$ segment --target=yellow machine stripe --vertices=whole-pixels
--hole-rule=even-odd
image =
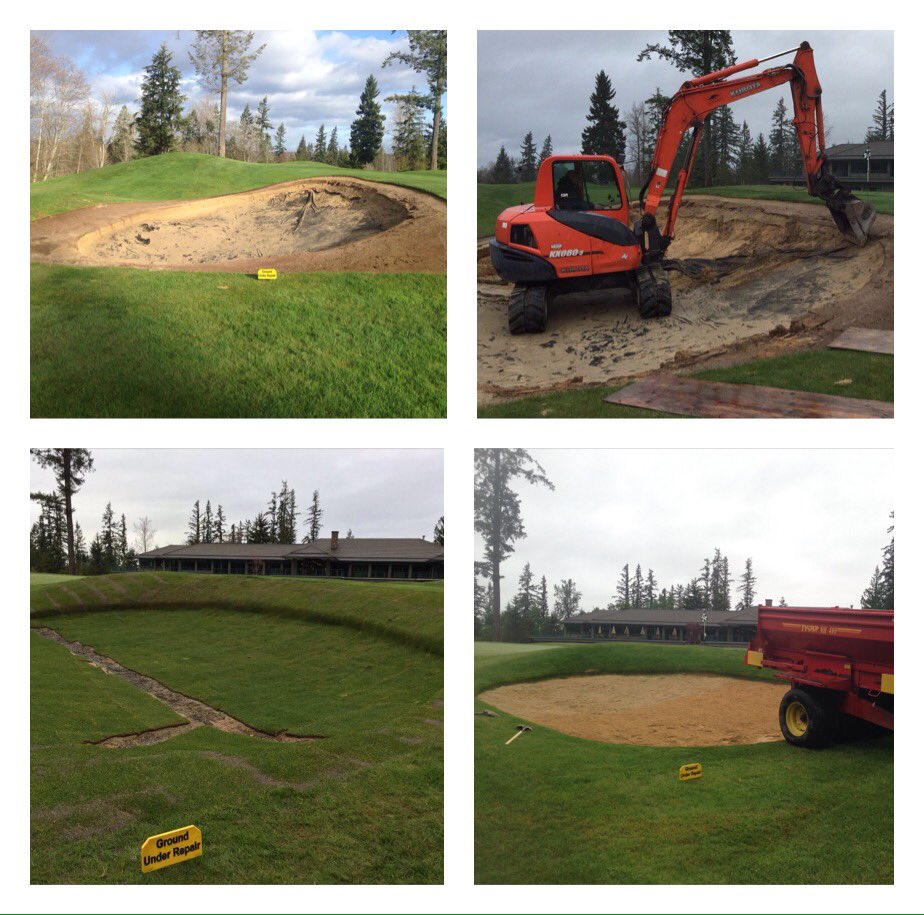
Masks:
[[[894,674],[881,674],[881,692],[895,695],[894,694]]]
[[[746,656],[746,664],[752,666],[762,667],[763,655],[763,651],[756,651],[748,650]]]

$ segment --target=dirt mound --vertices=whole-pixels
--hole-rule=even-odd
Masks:
[[[778,724],[778,704],[789,685],[781,683],[702,675],[675,674],[669,675],[595,675],[517,684],[491,689],[479,697],[485,702],[525,720],[574,736],[603,742],[652,746],[703,746],[759,743],[782,740]]]
[[[264,266],[291,272],[358,270],[380,272],[445,272],[446,203],[428,194],[393,185],[343,178],[318,178],[281,184],[244,193],[184,202],[136,203],[87,208],[32,222],[32,260],[69,264],[251,273]]]
[[[552,303],[547,333],[512,337],[506,327],[507,297],[512,287],[499,282],[490,264],[486,243],[478,251],[478,316],[479,402],[488,403],[562,387],[608,383],[664,367],[700,363],[733,351],[741,362],[828,340],[850,325],[890,330],[893,325],[893,229],[891,217],[878,215],[868,245],[859,249],[843,239],[824,206],[695,196],[684,201],[667,265],[674,294],[673,314],[665,319],[642,321],[630,292],[622,291],[559,295]]]

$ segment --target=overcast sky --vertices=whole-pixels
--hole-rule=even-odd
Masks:
[[[729,558],[732,577],[740,577],[746,558],[753,558],[759,600],[785,598],[791,606],[859,606],[860,596],[881,556],[893,503],[893,458],[890,451],[708,450],[534,450],[530,452],[544,467],[556,491],[517,482],[527,536],[502,567],[502,607],[515,592],[520,571],[527,560],[538,577],[545,573],[550,584],[571,576],[583,594],[582,609],[605,606],[615,592],[618,574],[625,562],[654,570],[659,586],[689,582],[718,546]],[[483,543],[475,536],[475,558],[482,559]]]
[[[304,514],[314,490],[318,488],[323,511],[323,537],[336,528],[343,535],[350,528],[356,537],[432,537],[435,523],[443,513],[442,451],[438,450],[385,449],[344,450],[250,449],[212,450],[127,450],[99,449],[93,451],[95,469],[75,498],[76,517],[90,541],[95,534],[106,503],[110,501],[117,516],[125,513],[130,531],[134,520],[148,514],[157,528],[155,542],[161,546],[185,542],[187,522],[195,499],[222,505],[230,523],[252,518],[266,507],[272,491],[278,492],[284,478],[296,492],[298,510]],[[31,490],[50,491],[55,486],[51,472],[40,468],[32,461]],[[37,505],[33,504],[32,521],[38,516]]]
[[[349,140],[349,131],[365,81],[370,73],[377,78],[386,125],[386,148],[390,148],[391,116],[395,106],[383,101],[389,94],[405,92],[415,85],[420,92],[428,91],[425,78],[402,64],[381,65],[390,52],[408,48],[406,31],[383,31],[257,31],[252,47],[267,46],[251,68],[248,79],[242,86],[229,82],[228,122],[238,119],[246,103],[254,110],[264,95],[268,96],[271,124],[286,123],[288,147],[294,150],[302,134],[312,143],[319,125],[325,124],[328,135],[336,125],[341,143]],[[144,68],[163,41],[173,54],[173,63],[183,74],[181,90],[187,97],[187,107],[205,96],[198,84],[187,54],[196,36],[193,31],[86,31],[37,32],[55,54],[69,57],[85,72],[96,95],[106,91],[114,96],[117,104],[136,111]]]
[[[478,164],[493,162],[501,145],[518,155],[523,136],[531,129],[538,147],[549,133],[556,153],[578,153],[596,73],[603,69],[609,76],[616,93],[614,101],[623,118],[633,102],[644,102],[659,86],[665,95],[672,96],[688,76],[653,55],[652,60],[637,62],[638,52],[650,43],[668,44],[667,31],[479,31],[478,36]],[[732,31],[737,60],[760,59],[808,41],[814,49],[817,72],[823,89],[823,106],[830,133],[829,144],[863,141],[879,93],[886,88],[890,103],[893,96],[893,32],[870,32],[805,30],[797,32],[777,31]],[[746,99],[732,106],[737,121],[747,120],[753,137],[769,133],[772,109],[783,96],[791,113],[792,103],[788,86]],[[794,55],[762,65],[767,67],[790,61]]]

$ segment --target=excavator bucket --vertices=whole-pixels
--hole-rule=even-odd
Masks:
[[[863,246],[868,239],[870,230],[876,218],[876,211],[871,205],[863,202],[845,189],[841,189],[832,197],[825,200],[835,222],[841,232],[849,241],[858,246]]]

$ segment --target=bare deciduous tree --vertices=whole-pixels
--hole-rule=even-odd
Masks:
[[[152,520],[147,516],[143,516],[136,521],[133,525],[133,529],[135,534],[135,543],[139,553],[147,552],[152,546],[154,537],[157,531]]]

